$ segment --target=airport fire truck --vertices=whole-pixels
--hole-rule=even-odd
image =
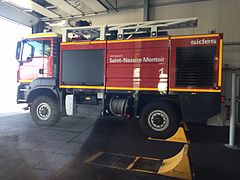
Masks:
[[[165,30],[197,26],[197,18],[171,20],[99,26],[91,26],[63,28],[63,33],[60,35],[52,32],[32,34],[17,43],[16,58],[19,62],[18,77],[19,86],[17,92],[17,103],[27,103],[30,109],[33,121],[39,126],[53,126],[65,115],[83,116],[84,113],[98,113],[102,116],[113,116],[137,121],[145,134],[152,137],[168,138],[176,132],[182,119],[187,122],[202,122],[211,117],[220,113],[222,66],[222,34],[218,33],[194,35],[172,36]]]

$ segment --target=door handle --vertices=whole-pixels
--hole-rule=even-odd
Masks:
[[[44,70],[43,69],[39,69],[39,74],[44,74]]]

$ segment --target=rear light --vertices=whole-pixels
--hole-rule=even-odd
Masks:
[[[224,103],[225,102],[225,98],[222,94],[221,96],[221,103]]]

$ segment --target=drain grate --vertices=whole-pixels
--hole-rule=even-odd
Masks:
[[[140,158],[134,165],[132,168],[133,170],[148,171],[148,172],[157,173],[162,164],[162,160],[154,159],[144,158]]]
[[[127,170],[132,170],[136,171],[152,173],[157,174],[162,164],[162,160],[153,158],[134,156],[118,154],[110,153],[99,152],[92,156],[88,159],[84,161],[86,163],[98,165],[103,166],[120,169]]]
[[[134,161],[135,157],[129,156],[125,156],[123,155],[113,154],[104,153],[98,157],[91,162],[91,163],[98,164],[111,167],[115,167],[125,169]]]

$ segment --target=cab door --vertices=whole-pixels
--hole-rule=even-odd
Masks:
[[[52,77],[53,73],[52,71],[53,65],[52,47],[52,40],[44,40],[43,43],[43,68],[40,73],[42,74],[42,77]]]
[[[48,71],[49,57],[50,59],[51,53],[51,40],[49,39],[29,39],[31,40],[26,40],[23,46],[22,55],[21,59],[23,63],[19,63],[18,77],[18,81],[24,83],[29,83],[33,80],[40,77],[47,77]]]

